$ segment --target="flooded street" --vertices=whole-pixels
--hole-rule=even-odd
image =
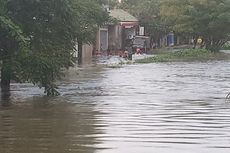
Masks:
[[[91,66],[82,68],[77,72],[71,72],[67,78],[60,82],[60,88],[61,96],[53,98],[48,98],[43,95],[43,91],[28,84],[12,84],[12,93],[11,104],[8,108],[0,106],[0,153],[225,153],[230,152],[230,103],[226,103],[225,98],[230,90],[230,61],[213,61],[205,63],[200,62],[194,63],[175,63],[141,64],[125,65],[120,68],[108,68],[97,66]]]

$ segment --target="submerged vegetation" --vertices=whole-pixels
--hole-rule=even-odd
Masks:
[[[136,63],[146,63],[163,62],[172,62],[189,61],[203,61],[219,59],[224,59],[229,58],[226,54],[218,52],[219,53],[208,51],[210,50],[202,49],[184,49],[182,50],[181,50],[164,54],[160,54],[155,56],[143,59],[137,60],[136,59]]]
[[[222,49],[226,50],[230,50],[230,42],[226,42],[223,46]]]

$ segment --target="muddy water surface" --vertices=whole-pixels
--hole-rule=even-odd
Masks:
[[[132,65],[124,66],[120,68],[105,68],[98,66],[92,66],[81,68],[78,72],[72,71],[64,81],[60,82],[60,88],[61,96],[53,98],[48,98],[43,96],[42,90],[36,88],[29,84],[12,84],[11,103],[10,107],[0,107],[0,153],[218,153],[226,153],[230,152],[230,104],[225,102],[225,97],[230,90],[230,62],[226,61],[215,61],[204,63],[179,63]]]

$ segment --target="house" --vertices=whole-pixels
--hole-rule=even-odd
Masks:
[[[73,57],[77,59],[77,63],[80,64],[90,64],[92,62],[93,52],[94,48],[92,44],[83,44],[82,46],[82,50],[80,51],[79,47],[78,49],[78,45],[77,43],[75,47],[76,51],[73,53]]]
[[[117,55],[119,51],[123,51],[128,47],[131,45],[132,38],[138,33],[139,33],[139,24],[137,18],[136,18],[127,12],[121,9],[116,9],[112,10],[109,10],[109,14],[116,22],[107,24],[102,27],[100,27],[96,36],[96,41],[95,46],[87,44],[83,44],[81,54],[76,54],[76,57],[81,60],[77,60],[80,61],[79,64],[87,64],[91,62],[93,54],[94,55],[100,54],[107,55]]]
[[[96,55],[98,52],[100,53],[108,55],[109,54],[117,54],[119,50],[124,50],[131,45],[131,42],[133,38],[138,32],[139,28],[139,24],[137,18],[136,18],[127,12],[121,9],[115,9],[109,11],[110,16],[118,22],[112,23],[110,23],[99,29],[97,36],[95,50],[96,48]]]

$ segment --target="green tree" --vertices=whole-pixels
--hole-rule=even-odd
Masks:
[[[160,11],[161,0],[141,0],[143,1],[135,0],[124,0],[121,5],[120,7],[126,10],[136,17],[137,17],[140,22],[140,25],[145,27],[145,30],[146,34],[150,36],[152,44],[153,43],[159,43],[160,38],[166,34],[169,30],[167,25],[161,20]]]
[[[12,67],[17,63],[14,55],[20,53],[18,52],[26,51],[27,41],[27,40],[19,26],[14,23],[7,15],[6,5],[6,1],[4,0],[0,0],[0,49],[0,61],[1,73],[0,71],[1,77],[1,84],[2,92],[9,91],[9,87],[11,75]]]
[[[97,2],[102,5],[108,5],[112,10],[115,6],[116,7],[119,5],[118,0],[94,0]]]
[[[82,46],[84,43],[89,44],[94,44],[96,39],[96,34],[99,28],[99,26],[103,25],[109,18],[109,17],[108,13],[104,10],[103,9],[102,5],[102,1],[94,0],[83,0],[85,1],[79,0],[75,0],[74,3],[75,1],[74,9],[76,10],[75,13],[75,21],[78,29],[77,33],[78,53],[78,59],[79,64],[81,64],[82,48]]]
[[[186,0],[182,1],[178,0],[165,0],[161,6],[161,15],[164,20],[170,25],[175,32],[194,36],[195,38],[202,37],[204,41],[204,45],[209,49],[214,51],[219,50],[222,45],[229,39],[230,31],[230,0]]]
[[[54,95],[58,94],[56,88],[55,81],[63,76],[63,69],[73,65],[74,62],[72,56],[77,40],[81,40],[83,42],[89,42],[94,34],[96,27],[101,24],[106,20],[105,13],[97,2],[88,0],[84,1],[78,0],[48,0],[50,1],[42,0],[0,0],[1,3],[0,8],[0,46],[2,66],[1,67],[1,87],[5,90],[9,90],[11,79],[21,82],[30,82],[44,88],[47,95]]]

